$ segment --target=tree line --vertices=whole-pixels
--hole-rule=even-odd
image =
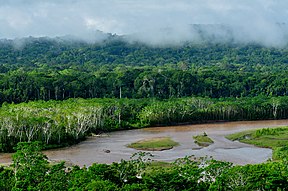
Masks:
[[[198,97],[180,98],[176,98],[164,100],[158,100],[153,98],[139,99],[129,99],[125,98],[119,99],[104,98],[84,99],[70,99],[62,101],[33,101],[27,103],[13,104],[4,103],[0,109],[0,147],[1,151],[12,151],[14,146],[19,142],[42,141],[46,148],[57,147],[78,142],[84,139],[88,135],[92,133],[98,133],[123,129],[140,128],[149,126],[170,125],[181,123],[197,123],[210,121],[229,120],[248,120],[271,119],[283,119],[288,117],[288,97],[272,97],[258,96],[251,98],[204,98]]]
[[[129,43],[116,36],[101,43],[89,44],[77,41],[67,41],[59,39],[35,38],[22,39],[21,43],[11,40],[0,40],[0,102],[17,103],[26,102],[30,100],[63,100],[71,98],[158,98],[163,99],[193,96],[198,96],[215,98],[226,97],[241,97],[262,95],[271,96],[285,96],[288,92],[287,64],[288,60],[287,48],[272,48],[264,47],[254,44],[218,44],[214,43],[208,44],[183,44],[182,46],[154,47],[139,43]]]

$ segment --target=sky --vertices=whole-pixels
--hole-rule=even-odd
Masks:
[[[155,44],[164,42],[171,43],[181,42],[187,40],[195,40],[199,39],[199,34],[190,26],[195,24],[212,25],[222,25],[229,26],[229,29],[236,41],[250,42],[251,41],[260,42],[265,45],[279,46],[287,43],[288,32],[288,0],[0,0],[0,38],[18,38],[30,36],[40,37],[45,36],[53,37],[57,36],[72,35],[80,37],[84,39],[103,38],[97,31],[121,35],[129,35],[133,39]],[[213,35],[220,39],[227,37],[227,31],[217,28],[211,28],[205,29],[208,34]]]

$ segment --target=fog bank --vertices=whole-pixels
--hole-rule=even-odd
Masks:
[[[205,38],[219,42],[231,41],[245,43],[253,42],[260,43],[267,46],[283,46],[287,44],[288,34],[288,2],[283,0],[181,0],[95,0],[0,0],[0,38],[18,38],[30,36],[38,37],[45,36],[53,37],[57,36],[72,35],[87,41],[96,41],[103,40],[104,36],[99,31],[106,33],[121,35],[125,35],[130,41],[139,41],[154,45],[161,44],[178,44],[187,41],[193,41],[197,42],[201,41]]]

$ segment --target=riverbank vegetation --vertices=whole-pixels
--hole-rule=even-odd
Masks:
[[[0,40],[0,102],[1,106],[0,111],[0,151],[12,151],[18,142],[37,140],[43,142],[46,148],[58,147],[76,143],[84,139],[88,134],[123,129],[140,128],[149,126],[168,125],[183,123],[201,123],[211,121],[277,119],[288,119],[288,93],[287,84],[288,68],[287,47],[282,49],[263,47],[256,44],[187,43],[172,47],[152,47],[138,42],[130,43],[117,36],[112,35],[102,43],[91,44],[79,41],[71,41],[59,38],[29,38],[21,39],[21,47],[18,40]]]
[[[57,147],[76,143],[82,140],[91,133],[99,133],[124,129],[141,128],[149,126],[168,125],[172,125],[182,123],[200,123],[212,121],[245,120],[276,119],[283,119],[287,118],[288,110],[288,96],[276,97],[257,96],[252,98],[248,97],[236,98],[204,98],[198,97],[176,98],[164,100],[160,100],[152,98],[140,99],[111,99],[107,98],[103,99],[70,99],[62,101],[32,101],[27,103],[13,104],[2,104],[0,111],[0,149],[5,152],[9,151],[13,151],[13,147],[19,142],[28,141],[40,141],[44,143],[45,148]]]
[[[132,143],[128,145],[127,146],[131,148],[138,149],[136,150],[153,151],[159,151],[172,149],[174,147],[179,145],[180,144],[174,141],[169,137],[155,137],[153,138],[149,138]]]
[[[187,157],[179,159],[172,163],[164,167],[158,167],[153,164],[153,158],[151,154],[141,152],[136,154],[128,161],[123,160],[118,163],[106,164],[94,164],[89,167],[80,168],[79,166],[65,167],[65,163],[49,164],[45,155],[40,152],[41,148],[40,144],[36,142],[18,144],[17,151],[13,157],[13,164],[9,167],[0,167],[0,189],[4,191],[7,190],[47,190],[51,191],[55,190],[109,190],[113,191],[154,190],[192,190],[199,191],[234,190],[286,190],[288,183],[288,167],[287,160],[282,160],[275,162],[268,162],[260,164],[240,166],[225,162],[218,161],[208,158],[201,158]]]
[[[235,141],[236,140],[244,143],[251,144],[261,147],[265,147],[273,149],[273,159],[276,160],[283,159],[288,157],[288,127],[280,127],[278,128],[264,128],[262,129],[245,131],[233,134],[226,136],[228,139]]]
[[[195,140],[194,142],[198,145],[204,147],[206,147],[214,143],[214,142],[205,132],[201,135],[199,135],[193,136],[194,141]]]
[[[30,38],[14,40],[0,40],[0,123],[0,151],[11,152],[15,146],[17,151],[13,158],[13,164],[9,167],[0,167],[0,190],[150,190],[286,190],[288,183],[287,145],[278,146],[276,141],[273,150],[273,157],[279,160],[262,164],[239,166],[206,158],[198,159],[188,157],[178,160],[164,168],[152,168],[146,155],[142,153],[138,154],[138,158],[111,164],[94,164],[88,168],[76,166],[67,169],[64,163],[50,164],[40,150],[78,143],[88,135],[111,131],[162,125],[173,125],[181,123],[200,123],[212,121],[276,119],[288,119],[288,49],[263,47],[256,44],[214,43],[202,43],[198,44],[184,43],[180,46],[166,47],[152,47],[137,42],[129,43],[116,35],[112,35],[102,43],[91,44],[79,41],[69,41],[59,38]],[[274,137],[280,142],[286,141],[286,131],[261,130],[247,133],[242,140],[251,139],[261,138],[260,142],[272,143]],[[34,142],[39,140],[44,147]]]

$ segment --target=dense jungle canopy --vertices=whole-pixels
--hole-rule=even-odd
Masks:
[[[122,37],[112,35],[107,40],[97,43],[87,43],[66,38],[30,38],[11,40],[0,40],[0,102],[16,103],[25,102],[29,100],[61,100],[78,97],[87,98],[158,98],[162,99],[191,96],[204,96],[213,98],[228,97],[239,97],[263,95],[270,96],[283,96],[287,94],[287,79],[288,48],[276,48],[264,47],[256,44],[214,43],[184,43],[180,46],[150,46],[136,42],[128,42]]]

